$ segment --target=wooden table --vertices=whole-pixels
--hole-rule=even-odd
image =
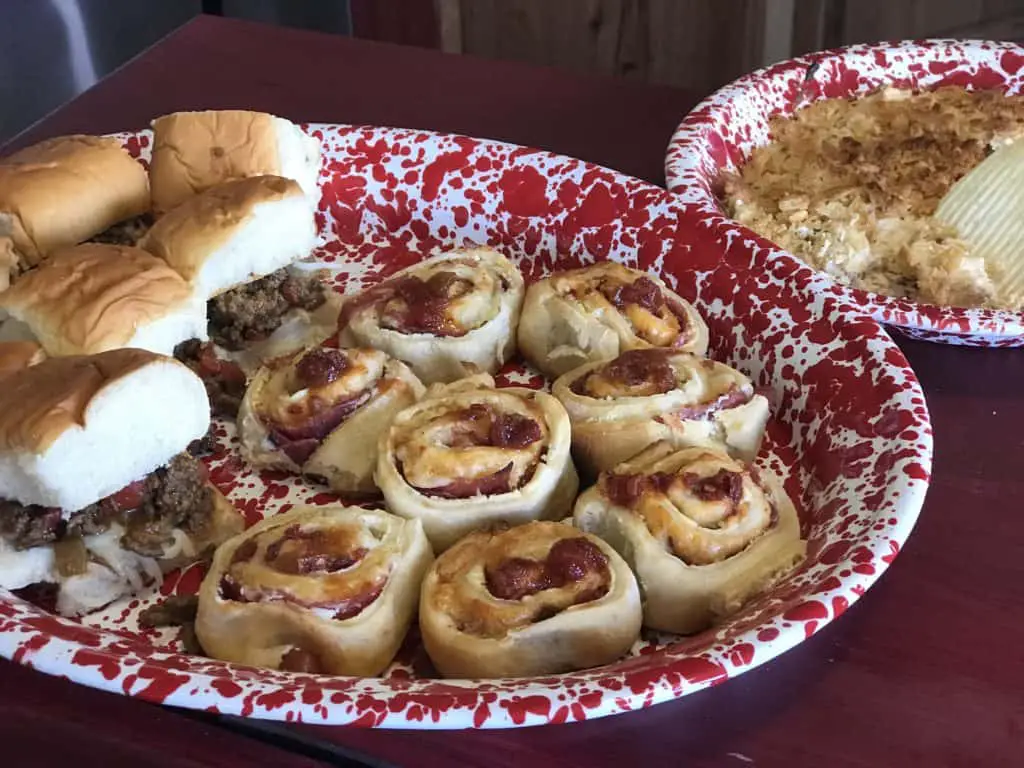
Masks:
[[[250,765],[299,766],[353,764],[605,765],[770,766],[1020,766],[1024,760],[1024,352],[963,349],[901,341],[928,394],[936,437],[934,482],[917,528],[892,570],[841,619],[783,657],[722,686],[654,709],[582,724],[504,732],[420,733],[277,725],[216,718],[162,708],[79,687],[2,662],[0,666],[0,736],[6,765],[77,764],[90,757],[109,765]],[[413,126],[508,140],[580,157],[661,183],[663,149],[676,122],[696,100],[692,93],[467,58],[202,17],[189,24],[17,139],[16,145],[71,131],[101,132],[141,127],[153,116],[178,109],[241,107],[272,111],[297,120]]]

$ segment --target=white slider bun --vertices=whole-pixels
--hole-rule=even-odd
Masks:
[[[266,175],[224,182],[189,199],[158,220],[139,244],[144,249],[164,260],[189,283],[196,296],[206,300],[233,288],[265,276],[309,255],[316,243],[317,231],[313,207],[296,181],[278,176]]]
[[[56,507],[71,513],[111,494],[152,472],[206,433],[210,420],[210,407],[203,381],[185,366],[172,359],[141,350],[123,349],[86,357],[52,358],[6,377],[0,387],[0,485],[4,497],[24,504]]]
[[[24,276],[0,296],[0,308],[27,326],[50,356],[92,354],[118,348],[133,347],[170,355],[176,345],[191,338],[207,339],[206,304],[195,298],[183,278],[160,259],[138,248],[103,244],[84,244],[57,252],[41,266]]]
[[[217,111],[181,112],[166,115],[153,121],[153,148],[150,170],[154,214],[163,215],[196,194],[225,181],[261,175],[276,175],[296,180],[313,203],[319,200],[318,180],[320,161],[320,142],[289,121],[269,114],[242,110],[221,110]]]
[[[0,160],[0,237],[10,237],[25,269],[36,265],[54,250],[85,241],[119,222],[142,214],[149,210],[149,185],[145,169],[124,150],[115,138],[75,135],[46,140]]]

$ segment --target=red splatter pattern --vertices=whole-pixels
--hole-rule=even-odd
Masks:
[[[410,130],[337,126],[308,126],[325,143],[319,216],[324,241],[316,253],[338,291],[355,291],[441,248],[468,243],[490,244],[517,261],[528,280],[607,257],[660,275],[704,314],[711,332],[711,356],[741,369],[772,402],[773,413],[759,464],[781,476],[798,509],[809,544],[809,559],[800,569],[714,629],[686,638],[645,632],[627,659],[605,668],[543,678],[453,684],[436,678],[414,630],[383,678],[359,679],[253,669],[181,654],[173,630],[141,630],[138,612],[158,598],[158,593],[119,602],[78,622],[54,617],[6,594],[0,594],[0,655],[80,683],[172,705],[253,717],[374,727],[481,728],[578,721],[654,705],[725,681],[795,646],[855,602],[894,559],[912,527],[927,487],[931,458],[931,430],[923,395],[904,358],[879,325],[852,310],[844,295],[822,290],[810,271],[775,255],[769,245],[648,184],[569,158],[500,143]],[[210,459],[211,479],[243,512],[248,524],[296,505],[337,503],[339,497],[314,484],[279,472],[253,472],[240,460],[233,423],[220,423],[217,430],[218,452]],[[168,575],[159,594],[187,594],[197,589],[203,569],[194,567]],[[502,386],[548,386],[537,373],[513,361],[496,377]],[[135,154],[148,155],[149,133],[121,136]],[[740,157],[723,143],[724,157]]]

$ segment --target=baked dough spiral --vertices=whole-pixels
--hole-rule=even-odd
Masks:
[[[398,414],[380,439],[376,479],[390,511],[404,517],[420,519],[436,553],[442,551],[473,529],[500,522],[518,524],[539,519],[559,519],[569,514],[578,488],[578,477],[570,455],[571,440],[568,416],[559,402],[549,394],[524,388],[494,388],[493,379],[485,373],[459,382],[431,387],[421,401]]]
[[[217,659],[275,669],[360,676],[377,676],[390,664],[415,616],[421,582],[434,557],[419,521],[398,518],[385,512],[335,506],[331,507],[304,507],[267,518],[219,547],[200,589],[196,633],[205,651]]]
[[[606,543],[563,523],[542,521],[511,528],[470,533],[440,556],[426,575],[421,592],[419,622],[424,645],[437,670],[446,677],[493,678],[552,674],[610,663],[628,652],[639,634],[642,610],[636,581],[625,561]]]
[[[532,285],[527,292],[518,333],[519,350],[528,361],[550,378],[556,378],[586,363],[613,359],[623,351],[649,347],[670,348],[704,355],[708,345],[708,330],[699,313],[655,276],[609,261],[574,270],[557,273]]]
[[[490,248],[456,249],[403,270],[383,282],[345,299],[339,317],[339,346],[367,346],[382,350],[409,364],[422,381],[428,384],[450,382],[478,372],[494,373],[515,353],[515,335],[524,293],[523,278],[514,263]]]
[[[724,364],[672,349],[647,348],[625,351],[612,361],[586,364],[560,377],[553,385],[552,393],[565,407],[572,423],[573,451],[581,471],[592,476],[625,461],[657,441],[665,440],[677,447],[694,446],[721,447],[742,460],[752,461],[758,453],[769,414],[769,400],[756,392],[748,377]]]
[[[669,442],[660,442],[601,476],[598,483],[577,500],[574,515],[575,525],[604,539],[627,560],[637,577],[644,597],[644,624],[656,630],[686,634],[703,630],[719,618],[734,612],[746,601],[794,568],[805,554],[796,511],[778,480],[766,471],[752,469],[721,451],[707,448],[675,449]]]
[[[396,413],[415,402],[423,393],[425,388],[406,365],[375,349],[332,349],[319,347],[269,362],[256,373],[249,384],[237,417],[243,457],[254,466],[288,470],[322,478],[336,491],[360,495],[371,494],[377,490],[373,480],[378,439]]]

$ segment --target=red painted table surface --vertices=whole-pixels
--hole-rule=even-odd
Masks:
[[[962,349],[899,340],[928,393],[936,437],[934,479],[921,520],[891,571],[840,620],[782,658],[720,687],[645,711],[587,723],[504,732],[379,732],[307,726],[246,727],[119,698],[0,663],[0,741],[9,765],[65,764],[90,753],[108,765],[346,765],[345,750],[357,750],[365,759],[404,765],[721,766],[1021,766],[1024,758],[1024,352]],[[686,92],[502,63],[203,17],[189,24],[17,139],[13,146],[72,131],[102,132],[141,127],[153,116],[178,109],[242,107],[271,111],[296,120],[412,126],[507,140],[573,155],[661,183],[663,150],[677,121],[697,99]]]

